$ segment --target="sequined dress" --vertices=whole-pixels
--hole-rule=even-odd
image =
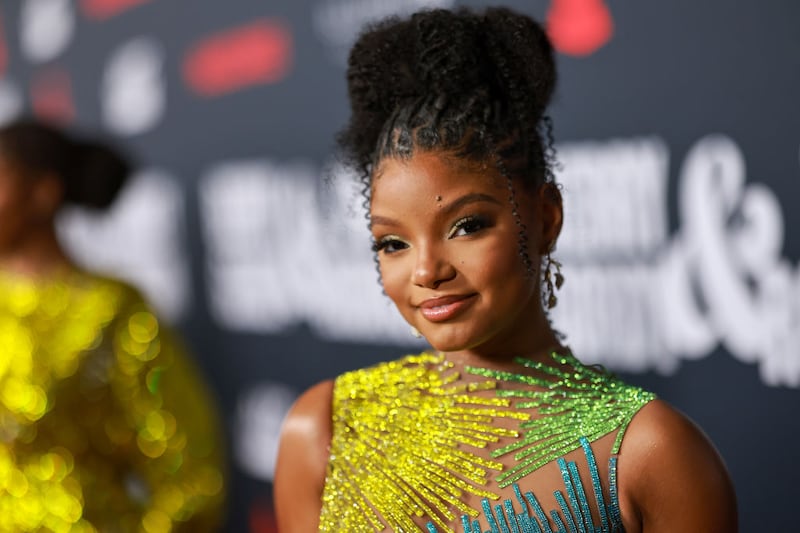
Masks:
[[[513,368],[502,371],[455,364],[438,355],[426,353],[340,375],[334,385],[332,404],[332,436],[319,530],[325,532],[449,532],[480,533],[623,532],[616,483],[617,456],[626,427],[639,409],[655,397],[650,393],[628,385],[598,367],[585,366],[569,354],[554,353],[544,362],[516,359]]]
[[[224,491],[222,457],[217,421],[208,393],[191,363],[136,291],[120,282],[76,272],[44,282],[0,275],[0,531],[128,532],[209,531],[219,526]]]

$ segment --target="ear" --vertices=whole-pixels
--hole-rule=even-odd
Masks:
[[[61,206],[64,198],[64,187],[62,181],[56,176],[52,174],[46,174],[35,180],[31,197],[32,202],[32,206],[39,217],[45,219],[53,217]]]
[[[562,227],[563,219],[563,206],[561,193],[558,185],[554,183],[546,183],[539,187],[538,196],[538,202],[540,209],[542,228],[542,238],[540,242],[540,246],[539,255],[545,255],[553,251]]]

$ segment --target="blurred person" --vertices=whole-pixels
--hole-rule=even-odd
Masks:
[[[346,159],[361,177],[382,287],[409,325],[429,342],[432,351],[349,372],[313,387],[298,399],[284,422],[275,481],[277,516],[282,533],[396,531],[515,533],[565,531],[729,533],[737,530],[735,494],[722,460],[699,428],[653,394],[625,383],[600,367],[583,365],[551,325],[546,311],[557,303],[555,291],[564,280],[552,255],[562,224],[562,199],[553,175],[552,128],[545,111],[556,84],[554,51],[542,27],[528,17],[503,8],[490,8],[483,12],[435,10],[376,23],[360,36],[350,53],[347,76],[352,115],[339,140]]]
[[[217,415],[206,386],[178,342],[133,286],[86,271],[72,261],[58,241],[54,220],[61,207],[67,204],[102,209],[110,206],[132,169],[128,161],[110,145],[75,138],[53,127],[31,119],[21,119],[0,128],[0,531],[128,532],[213,531],[220,527],[224,500],[223,449]]]

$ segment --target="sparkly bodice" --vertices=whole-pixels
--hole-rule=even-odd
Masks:
[[[185,521],[200,518],[190,529],[203,532],[219,521],[223,493],[222,458],[215,417],[207,393],[193,367],[138,294],[126,284],[86,274],[73,273],[56,280],[43,282],[0,275],[0,531],[157,531],[180,530]]]
[[[559,531],[622,531],[616,492],[616,458],[624,433],[632,417],[654,395],[625,384],[599,368],[584,366],[570,355],[554,354],[544,363],[519,358],[510,372],[456,365],[439,356],[425,353],[341,375],[334,384],[332,411],[332,437],[319,531],[398,531],[519,533]],[[602,476],[593,450],[600,441],[605,463]]]

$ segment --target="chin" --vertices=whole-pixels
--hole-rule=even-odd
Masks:
[[[450,334],[450,335],[430,331],[430,335],[426,335],[423,330],[423,335],[434,350],[441,352],[454,352],[466,350],[476,347],[480,342],[471,336],[457,335]]]
[[[429,342],[430,346],[437,352],[457,352],[466,349],[466,346],[459,344],[439,343]]]

